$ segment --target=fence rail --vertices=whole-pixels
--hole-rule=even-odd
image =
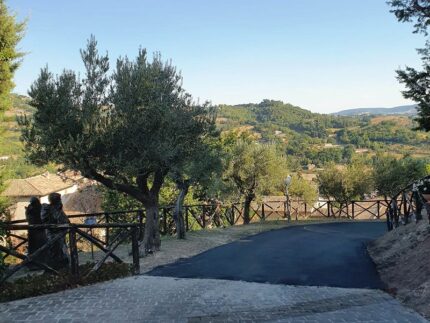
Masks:
[[[0,285],[15,273],[31,264],[54,274],[58,274],[58,270],[39,260],[40,255],[47,252],[52,245],[61,239],[67,238],[68,242],[67,244],[70,262],[70,269],[73,279],[78,280],[82,274],[86,276],[91,273],[98,271],[109,257],[115,262],[122,263],[123,259],[114,253],[120,244],[130,238],[132,250],[132,270],[133,274],[139,274],[140,270],[139,255],[139,225],[132,223],[112,223],[110,224],[75,224],[53,225],[33,225],[11,224],[1,224],[0,227],[18,232],[33,230],[44,230],[55,229],[58,233],[39,248],[31,254],[25,254],[16,247],[10,247],[0,246],[0,251],[6,254],[6,256],[12,256],[22,261],[18,264],[10,267],[0,278]],[[85,240],[100,250],[103,255],[93,266],[88,272],[84,273],[79,272],[80,265],[78,249],[78,242]],[[117,229],[113,238],[109,241],[102,241],[85,231],[85,229]],[[29,240],[24,238],[26,243]]]

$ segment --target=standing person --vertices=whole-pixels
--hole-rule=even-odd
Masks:
[[[28,255],[31,255],[44,245],[47,241],[45,230],[41,229],[35,229],[33,228],[28,230],[28,249],[27,251]],[[42,207],[40,202],[37,197],[31,197],[28,205],[25,212],[26,218],[29,225],[38,225],[42,224],[41,217],[41,211]],[[35,260],[42,263],[46,260],[43,254],[40,254]],[[40,268],[35,265],[30,263],[28,267],[32,270],[36,270]]]
[[[58,193],[51,193],[48,197],[50,204],[43,204],[41,214],[42,222],[46,224],[52,224],[57,225],[70,223],[70,222],[63,210],[63,207],[61,199],[61,195]],[[55,269],[63,268],[68,266],[69,262],[69,258],[67,250],[67,246],[65,240],[65,236],[55,242],[51,247],[49,253],[50,257],[49,261],[51,266]],[[48,241],[53,240],[59,234],[64,231],[58,228],[51,228],[46,230],[47,234]]]

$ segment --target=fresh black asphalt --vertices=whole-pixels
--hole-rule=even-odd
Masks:
[[[158,267],[149,272],[148,275],[177,277],[182,278],[208,278],[295,285],[343,287],[348,288],[368,288],[377,289],[383,287],[374,265],[366,250],[366,243],[382,235],[386,230],[385,224],[380,222],[343,222],[293,226],[263,233],[212,249],[193,257],[181,260],[175,263]]]

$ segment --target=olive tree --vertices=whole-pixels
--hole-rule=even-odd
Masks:
[[[382,197],[383,195],[388,204],[388,199],[394,197],[401,190],[409,184],[416,180],[428,175],[427,168],[427,162],[422,159],[417,159],[410,157],[398,159],[393,156],[387,156],[379,155],[374,159],[373,166],[373,176],[375,188]]]
[[[186,158],[182,159],[182,161],[173,166],[170,176],[175,183],[179,192],[176,201],[173,216],[175,221],[177,238],[180,239],[185,239],[185,224],[183,210],[183,204],[190,187],[193,185],[207,186],[213,180],[215,176],[220,176],[222,168],[221,166],[220,151],[217,146],[209,142],[215,138],[214,137],[199,144],[193,146]],[[216,132],[212,132],[212,136],[216,136]]]
[[[365,194],[370,194],[373,190],[372,169],[361,160],[360,159],[356,159],[346,166],[338,166],[334,164],[330,164],[323,170],[318,173],[317,178],[320,195],[329,200],[332,199],[338,203],[340,210],[352,200],[363,198]]]
[[[231,182],[244,201],[244,210],[243,215],[245,224],[250,223],[250,207],[253,200],[259,195],[265,195],[281,191],[284,179],[288,174],[285,158],[277,152],[274,145],[262,144],[250,141],[238,140],[229,150],[229,155],[224,176],[227,181]]]
[[[28,159],[34,163],[39,164],[54,162],[68,169],[79,171],[86,177],[95,180],[109,188],[124,193],[142,203],[146,210],[146,218],[144,243],[146,253],[160,248],[158,203],[160,190],[169,171],[186,156],[188,150],[194,145],[198,145],[213,126],[215,118],[214,111],[209,104],[195,104],[190,95],[182,87],[182,77],[171,63],[162,61],[159,54],[154,55],[153,60],[148,59],[145,49],[140,49],[136,58],[132,60],[126,57],[117,59],[115,70],[109,74],[109,56],[98,54],[96,38],[91,37],[85,50],[80,50],[85,69],[85,78],[81,80],[74,71],[65,71],[60,75],[55,77],[45,67],[30,89],[31,105],[37,109],[32,119],[22,118],[22,137]]]

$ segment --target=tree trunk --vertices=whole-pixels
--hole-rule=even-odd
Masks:
[[[145,254],[152,253],[160,248],[160,239],[159,228],[158,221],[159,223],[158,210],[158,205],[145,205],[146,213],[145,231],[144,238],[144,244]]]
[[[244,205],[244,224],[249,224],[250,222],[250,209],[251,203],[255,196],[253,193],[249,193],[251,194],[246,195]]]
[[[173,215],[176,227],[176,232],[178,240],[179,239],[185,239],[185,231],[186,233],[183,211],[183,205],[185,197],[188,193],[189,185],[187,182],[182,182],[177,185],[180,190],[175,206],[174,213]]]
[[[158,191],[154,194],[150,193],[144,205],[146,210],[146,217],[144,239],[144,247],[145,255],[149,253],[160,250],[161,244],[160,234],[159,227],[159,219],[158,196]]]

